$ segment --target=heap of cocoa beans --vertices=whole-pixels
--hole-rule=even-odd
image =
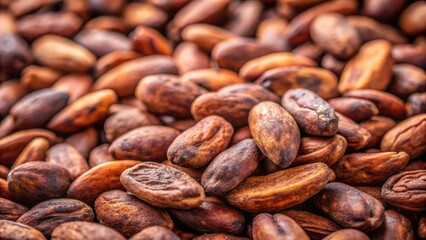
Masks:
[[[0,0],[0,239],[59,240],[171,240],[184,239],[207,240],[320,240],[409,240],[426,239],[426,1],[404,0],[74,0]]]

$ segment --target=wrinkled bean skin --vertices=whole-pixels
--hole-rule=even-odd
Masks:
[[[16,203],[4,198],[0,198],[0,220],[6,220],[15,221],[26,212],[28,211],[28,208],[17,203]]]
[[[346,150],[347,146],[347,140],[342,136],[337,134],[332,137],[328,138],[320,137],[302,137],[301,140],[299,149],[298,154],[296,158],[290,166],[293,166],[305,164],[317,162],[322,162],[330,166],[331,166],[343,156]]]
[[[0,220],[0,238],[3,239],[7,239],[16,240],[20,239],[37,240],[46,240],[45,236],[38,230],[25,224],[19,223],[13,221],[5,220]]]
[[[164,227],[158,226],[152,226],[144,229],[138,233],[132,236],[129,240],[179,240],[180,238],[174,233],[168,229]]]
[[[334,176],[331,170],[323,163],[312,163],[279,171],[265,176],[253,176],[246,179],[224,197],[231,206],[251,212],[268,211],[276,211],[285,209],[303,202],[320,191]],[[292,194],[296,192],[299,194]]]
[[[385,213],[385,219],[381,227],[374,231],[369,234],[369,235],[372,240],[399,239],[414,240],[414,234],[413,230],[412,225],[409,219],[393,210],[386,210]]]
[[[42,202],[32,208],[18,219],[17,222],[29,225],[41,231],[45,236],[50,236],[54,229],[61,224],[66,222],[75,221],[93,221],[94,217],[93,210],[87,205],[80,201],[72,199],[58,198],[60,199],[53,199]]]
[[[194,179],[184,172],[172,167],[157,163],[151,162],[145,162],[137,165],[124,171],[121,176],[120,180],[124,187],[133,195],[143,200],[152,205],[159,207],[164,207],[182,209],[189,209],[199,206],[204,201],[205,195],[204,191],[200,184]]]
[[[125,240],[125,237],[115,230],[109,227],[96,223],[80,221],[73,221],[71,222],[67,222],[62,224],[55,228],[52,234],[52,240],[94,240],[98,239],[111,240]]]
[[[421,212],[426,210],[426,191],[424,187],[426,180],[426,170],[414,170],[410,171],[405,171],[398,174],[392,176],[383,184],[381,193],[383,198],[392,205],[406,210],[411,211]]]
[[[256,84],[252,83],[241,83],[239,84],[235,84],[222,88],[217,92],[222,93],[239,93],[249,95],[259,100],[260,101],[270,101],[277,102],[277,104],[280,100],[278,96],[274,93]]]
[[[31,205],[46,200],[65,196],[67,190],[71,180],[69,172],[64,168],[53,163],[41,162],[36,161],[23,164],[13,169],[8,176],[8,187],[12,195],[17,199]]]
[[[187,210],[171,210],[171,215],[185,226],[199,231],[206,232],[220,232],[232,234],[237,234],[241,233],[244,227],[245,221],[244,216],[238,211],[228,206],[220,200],[214,197],[206,197],[203,203],[199,206],[195,208]]]
[[[324,217],[304,211],[290,210],[281,212],[281,213],[291,218],[298,224],[299,224],[309,237],[314,240],[317,239],[322,239],[333,232],[338,231],[341,227],[336,223]]]
[[[322,191],[313,198],[314,204],[326,214],[342,226],[349,228],[354,228],[363,231],[371,231],[380,227],[384,220],[384,207],[380,202],[371,196],[348,185],[338,182],[334,182],[326,185]]]
[[[262,102],[256,105],[249,113],[249,125],[250,131],[256,144],[262,152],[262,153],[276,164],[284,168],[290,165],[296,157],[299,148],[300,138],[300,132],[295,120],[293,118],[286,110],[276,103],[266,101],[268,102]]]
[[[225,150],[231,140],[234,131],[232,125],[220,116],[213,115],[204,118],[198,122],[192,127],[188,129],[175,138],[173,142],[167,150],[167,156],[168,160],[175,164],[185,167],[196,168],[202,167],[208,164],[216,155]]]
[[[303,89],[291,89],[285,93],[282,99],[282,105],[294,118],[302,130],[311,135],[318,136],[332,136],[337,132],[338,120],[339,119],[336,115],[333,108],[324,100],[311,91]]]
[[[372,185],[386,181],[391,176],[404,168],[409,160],[409,155],[404,152],[381,152],[377,153],[358,153],[348,154],[344,156],[331,167],[336,175],[336,179],[341,182],[354,185]]]
[[[160,161],[165,159],[167,155],[167,150],[174,140],[179,134],[180,132],[172,128],[164,126],[157,126],[151,125],[137,128],[117,138],[109,147],[109,151],[115,159],[129,159],[143,161]]]
[[[254,172],[257,167],[260,160],[264,158],[263,155],[256,145],[252,138],[243,140],[235,145],[220,153],[209,165],[204,172],[201,181],[201,183],[206,193],[210,195],[223,195],[233,189],[251,174]]]
[[[401,122],[388,131],[383,137],[381,143],[381,147],[380,147],[382,151],[406,151],[410,156],[410,160],[421,155],[426,152],[426,137],[424,133],[426,132],[426,114],[420,114],[411,117]]]
[[[294,220],[287,216],[282,214],[278,214],[272,215],[263,213],[256,216],[253,221],[253,240],[265,240],[282,239],[297,240],[295,239],[305,240],[309,239],[308,235],[302,229]]]
[[[129,237],[137,233],[146,227],[158,225],[172,229],[173,227],[173,222],[167,212],[157,209],[138,199],[120,190],[114,190],[112,191],[104,192],[95,200],[95,209],[97,218],[100,223],[106,225],[115,229],[127,237]],[[122,214],[126,214],[126,218],[122,219]]]

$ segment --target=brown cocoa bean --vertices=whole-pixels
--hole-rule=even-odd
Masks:
[[[298,154],[296,158],[290,166],[295,166],[299,165],[312,163],[317,162],[322,162],[330,166],[331,166],[343,156],[346,150],[347,146],[347,140],[342,136],[337,134],[332,137],[328,138],[314,137],[302,137],[300,143]]]
[[[173,222],[167,212],[152,207],[146,203],[120,190],[114,190],[112,191],[104,192],[95,200],[95,209],[97,218],[100,223],[113,228],[123,234],[124,236],[129,237],[137,233],[147,227],[156,225],[166,227],[170,229],[173,228]],[[123,214],[127,215],[124,219],[122,218]]]
[[[201,181],[201,183],[206,193],[210,195],[223,195],[233,189],[255,171],[258,165],[258,162],[264,158],[263,155],[256,145],[253,139],[246,139],[223,151],[217,156],[213,160],[208,166],[204,172]]]
[[[272,69],[267,71],[258,78],[255,82],[281,96],[290,89],[295,88],[305,88],[314,92],[324,99],[329,99],[338,96],[337,83],[337,79],[334,73],[326,69],[307,67],[284,67]]]
[[[305,240],[309,239],[308,235],[304,231],[293,219],[287,216],[282,214],[278,214],[272,215],[265,213],[263,213],[256,216],[253,221],[253,227],[252,231],[254,240],[265,240],[282,239],[297,240],[295,239]]]
[[[155,206],[182,209],[189,209],[201,205],[205,197],[204,191],[200,184],[184,172],[166,165],[152,162],[145,162],[137,165],[123,172],[121,176],[120,180],[124,187],[133,195]]]
[[[418,212],[425,211],[426,207],[426,192],[424,188],[426,175],[426,170],[414,170],[412,171],[405,171],[398,174],[392,176],[383,184],[381,193],[383,198],[392,205],[409,211],[414,211]]]
[[[108,109],[111,105],[117,101],[117,97],[113,90],[102,90],[87,94],[83,96],[65,108],[53,117],[48,124],[48,128],[58,132],[67,133],[74,132],[84,127],[87,127],[104,118],[108,113]]]
[[[389,177],[403,169],[409,160],[409,155],[404,152],[381,152],[377,153],[354,153],[345,155],[330,168],[335,172],[337,180],[344,183],[356,185],[371,185],[383,182]]]
[[[150,126],[141,127],[128,132],[115,140],[109,147],[109,151],[115,159],[128,159],[144,161],[154,161],[158,162],[167,158],[167,150],[179,134],[180,132],[172,128],[164,126],[158,126],[152,125]]]
[[[248,121],[247,118],[251,109],[259,102],[259,100],[249,95],[238,93],[221,93],[213,92],[204,94],[195,99],[191,106],[191,112],[194,119],[198,121],[203,118],[212,115],[217,115],[222,117],[230,123],[235,127],[246,126]]]
[[[32,208],[18,219],[16,222],[25,224],[35,228],[39,230],[46,236],[50,236],[54,229],[61,224],[66,222],[79,221],[93,221],[94,217],[93,210],[87,205],[80,201],[73,199],[60,198],[58,199],[53,199],[42,202]]]
[[[384,207],[377,199],[348,185],[338,182],[333,182],[326,185],[322,191],[313,198],[314,204],[326,214],[338,223],[347,228],[354,228],[363,231],[371,231],[380,227],[384,220]]]
[[[279,171],[265,176],[256,176],[250,177],[245,180],[225,196],[228,203],[232,206],[250,212],[259,212],[276,211],[285,209],[303,202],[323,189],[332,177],[332,171],[323,163],[312,163]]]
[[[409,154],[411,159],[419,156],[426,152],[426,137],[424,133],[426,132],[426,114],[420,114],[411,117],[401,122],[388,131],[383,137],[381,143],[381,151],[403,151]]]
[[[61,143],[63,144],[58,144],[50,148],[47,152],[45,161],[51,163],[56,164],[68,170],[70,174],[71,181],[75,180],[79,176],[90,169],[85,159],[78,150],[71,145],[66,143]]]
[[[250,131],[256,144],[263,153],[276,164],[285,167],[289,166],[296,157],[300,141],[300,134],[298,126],[292,116],[283,108],[279,105],[273,102],[261,102],[254,107],[250,112],[249,117],[249,125]]]
[[[107,162],[94,167],[87,171],[72,182],[68,189],[67,194],[69,198],[77,199],[87,204],[92,205],[95,200],[101,193],[112,190],[119,189],[123,188],[119,180],[120,177],[123,171],[139,163],[139,161],[125,160],[119,161]]]
[[[346,65],[342,73],[338,87],[340,92],[344,93],[351,90],[364,89],[366,88],[380,90],[385,90],[388,86],[391,80],[392,72],[393,60],[391,57],[391,45],[388,41],[382,40],[374,40],[362,45],[357,55],[350,60]]]
[[[6,220],[15,221],[21,216],[28,211],[28,208],[17,203],[16,203],[4,198],[0,198],[0,220]]]
[[[218,116],[213,115],[204,118],[197,123],[192,127],[188,129],[175,138],[173,142],[167,150],[167,157],[169,161],[181,166],[193,168],[199,168],[206,165],[221,152],[226,149],[232,137],[233,133],[232,125],[223,118]]]
[[[192,229],[204,232],[220,232],[232,234],[237,234],[241,233],[243,229],[245,224],[245,220],[243,215],[238,211],[228,206],[223,202],[217,198],[213,197],[206,197],[203,203],[199,206],[191,209],[185,210],[170,210],[171,215],[185,226],[186,226]]]
[[[383,223],[381,227],[374,231],[369,234],[370,238],[373,240],[382,240],[396,238],[394,239],[399,239],[414,240],[414,234],[413,230],[412,225],[409,219],[393,210],[386,210],[384,214],[385,214],[385,218]]]
[[[18,239],[39,240],[46,240],[45,236],[38,230],[34,228],[24,224],[15,222],[14,221],[4,220],[0,220],[0,238],[5,239],[17,240]]]
[[[137,86],[135,94],[138,99],[144,103],[151,112],[161,115],[166,115],[181,118],[191,117],[190,108],[192,103],[197,97],[207,92],[205,89],[191,82],[183,82],[177,76],[162,74],[153,75],[143,78]]]
[[[30,205],[46,200],[65,196],[65,194],[71,181],[69,172],[64,168],[53,163],[41,162],[38,161],[32,162],[25,163],[11,170],[8,176],[8,187],[14,198]]]
[[[126,238],[118,232],[111,228],[101,224],[91,222],[79,221],[74,221],[68,222],[62,224],[55,228],[50,239],[55,240],[94,240],[98,239],[109,240],[125,240]]]
[[[316,136],[331,136],[336,134],[339,120],[333,108],[327,102],[310,90],[304,89],[290,89],[284,95],[281,104],[294,118],[300,128],[308,134]]]

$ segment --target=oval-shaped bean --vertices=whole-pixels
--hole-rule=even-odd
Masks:
[[[232,137],[233,133],[232,125],[223,118],[218,116],[213,115],[204,118],[197,123],[192,127],[188,129],[175,138],[173,142],[167,150],[167,157],[169,161],[181,166],[195,168],[199,168],[206,165],[219,153],[226,149]]]
[[[161,161],[167,158],[167,150],[172,143],[179,134],[180,132],[170,127],[153,125],[151,126],[146,126],[135,129],[129,132],[116,139],[110,146],[109,151],[115,159],[128,159],[144,161]]]
[[[261,102],[254,107],[250,112],[249,117],[249,125],[250,131],[256,144],[263,153],[267,157],[276,164],[284,168],[290,165],[296,157],[299,148],[300,138],[300,133],[296,122],[290,114],[286,110],[276,103],[272,102]]]
[[[250,212],[276,211],[285,209],[303,202],[323,189],[324,187],[334,175],[330,169],[323,163],[312,163],[279,171],[265,176],[256,176],[250,177],[245,180],[225,196],[228,203],[237,208]]]
[[[363,99],[346,97],[341,97],[343,98],[338,98],[330,99],[328,102],[333,108],[336,111],[357,122],[367,119],[379,113],[377,106],[372,102],[368,100]]]
[[[123,172],[121,176],[120,180],[124,187],[133,195],[155,206],[182,209],[189,209],[201,205],[205,197],[204,191],[200,184],[194,179],[184,172],[172,167],[157,163],[151,162],[145,162],[137,165]]]
[[[0,220],[6,220],[15,221],[21,216],[28,211],[28,208],[17,203],[16,203],[4,198],[0,198]]]
[[[369,100],[375,104],[379,110],[379,114],[390,117],[397,120],[405,118],[404,102],[397,97],[391,94],[386,92],[369,89],[361,89],[359,90],[354,90],[347,92],[342,96],[347,97],[351,97]]]
[[[393,60],[391,56],[391,44],[385,40],[373,40],[361,46],[361,47],[357,55],[350,60],[346,65],[341,75],[338,88],[341,93],[344,93],[350,90],[363,89],[385,90],[388,86],[391,80],[392,72]]]
[[[383,136],[392,128],[396,125],[396,122],[390,118],[382,116],[373,116],[369,119],[364,121],[359,124],[362,128],[366,129],[371,135],[371,137],[367,145],[366,144],[366,148],[379,146]]]
[[[294,240],[298,239],[302,240],[306,240],[310,239],[303,229],[291,218],[285,215],[281,214],[277,214],[273,215],[265,213],[263,213],[256,216],[253,220],[252,232],[254,240],[268,240],[283,239]]]
[[[411,117],[401,122],[388,131],[383,137],[381,143],[381,147],[380,147],[382,151],[403,151],[409,154],[411,159],[419,156],[426,152],[426,135],[424,134],[426,131],[426,114],[420,114]]]
[[[291,89],[285,93],[282,99],[282,106],[292,115],[299,126],[302,130],[311,135],[318,136],[331,136],[336,134],[339,120],[334,110],[327,102],[310,90],[304,89]]]
[[[348,185],[338,182],[333,182],[326,185],[322,191],[313,198],[314,204],[326,214],[339,224],[347,228],[354,228],[363,231],[371,231],[380,227],[384,220],[384,207],[377,199]]]
[[[191,117],[190,107],[194,100],[199,96],[207,92],[205,89],[191,82],[183,82],[177,76],[162,74],[152,75],[143,78],[137,86],[135,94],[138,99],[142,101],[151,112],[161,115],[166,115],[181,118]]]
[[[251,83],[241,83],[239,84],[234,84],[223,88],[218,91],[220,93],[229,93],[244,94],[249,95],[259,100],[260,102],[265,101],[271,101],[279,103],[280,99],[276,94],[257,84]]]
[[[111,228],[101,224],[91,222],[79,221],[74,221],[70,222],[67,222],[60,225],[53,230],[51,237],[52,240],[95,240],[99,239],[108,240],[126,240],[126,238],[118,232]]]
[[[66,106],[68,101],[69,95],[61,91],[56,90],[48,88],[33,92],[29,94],[24,97],[14,105],[10,111],[10,113],[13,117],[14,121],[14,125],[16,130],[32,128],[41,127],[52,117]]]
[[[414,170],[410,171],[405,171],[395,175],[391,176],[383,185],[381,194],[384,199],[392,205],[406,210],[411,211],[421,212],[426,210],[426,192],[425,188],[426,176],[426,170]]]
[[[53,117],[49,123],[48,128],[58,132],[65,133],[69,133],[74,132],[84,127],[87,127],[93,124],[107,116],[109,107],[117,101],[117,97],[113,90],[103,90],[90,93],[83,96],[65,108]]]
[[[206,197],[203,203],[199,206],[195,208],[187,210],[170,210],[171,215],[185,226],[198,231],[207,232],[220,232],[232,234],[238,234],[242,232],[245,224],[245,220],[243,214],[236,210],[230,207],[223,202],[217,198],[213,197]]]
[[[328,138],[316,137],[305,137],[301,138],[298,154],[296,158],[290,166],[293,166],[305,164],[317,162],[322,162],[330,166],[331,166],[343,156],[346,150],[347,146],[347,140],[342,136],[337,134],[332,137]]]
[[[82,46],[66,38],[61,37],[54,35],[46,35],[39,38],[33,42],[32,46],[33,52],[35,59],[44,65],[58,70],[74,72],[85,72],[93,66],[96,60],[96,58],[89,50]]]
[[[120,161],[116,161],[108,162],[104,163],[92,168],[80,176],[72,182],[68,189],[67,194],[68,197],[80,200],[87,204],[92,205],[96,198],[102,193],[108,191],[123,188],[119,180],[121,175],[123,171],[141,162],[138,161],[125,160]]]
[[[112,191],[104,192],[95,200],[95,208],[97,219],[102,224],[114,228],[125,236],[129,237],[137,233],[143,229],[150,226],[156,226],[156,225],[165,227],[172,229],[174,224],[168,213],[163,210],[157,209],[138,199],[120,190],[114,190]],[[123,213],[126,216],[123,220]]]
[[[337,97],[339,95],[337,87],[337,76],[332,72],[324,68],[304,67],[295,66],[291,67],[285,67],[272,69],[267,71],[256,80],[256,83],[274,92],[281,97],[287,90],[294,88],[305,88],[314,92],[324,99],[329,99],[333,97]]]
[[[338,128],[337,132],[341,135],[346,138],[347,142],[347,146],[349,149],[358,150],[364,148],[369,142],[371,138],[371,134],[365,129],[363,128],[355,122],[341,114],[337,112],[336,113],[339,118]]]
[[[409,160],[409,155],[404,152],[381,152],[377,153],[354,153],[345,155],[331,167],[336,175],[336,179],[341,182],[353,185],[371,185],[383,182],[384,181],[394,174],[403,169]]]
[[[415,235],[414,234],[411,222],[408,218],[401,214],[400,214],[393,210],[386,210],[384,214],[385,214],[385,218],[382,226],[377,229],[369,234],[370,238],[373,240],[380,240],[393,239],[391,238],[398,239],[413,240]]]
[[[42,240],[46,240],[45,236],[38,230],[25,224],[19,223],[13,221],[5,220],[0,220],[0,238],[5,239],[21,239]]]
[[[264,156],[258,148],[252,138],[243,140],[235,145],[223,151],[216,157],[212,161],[202,175],[201,183],[206,193],[210,195],[223,195],[234,188],[245,179],[254,172],[258,165],[258,163]]]
[[[76,148],[71,145],[66,143],[61,143],[63,144],[58,144],[50,148],[47,152],[45,161],[47,162],[56,164],[68,170],[71,180],[75,180],[79,176],[90,169],[85,159],[82,155]]]
[[[13,196],[24,203],[33,204],[46,200],[65,196],[65,194],[71,181],[69,172],[64,168],[53,163],[41,162],[35,161],[37,162],[29,162],[12,169],[8,176],[8,188]]]
[[[51,199],[40,203],[36,205],[18,219],[17,222],[29,225],[39,230],[46,236],[50,236],[54,229],[61,224],[66,222],[77,221],[93,221],[94,217],[93,210],[87,205],[80,201],[73,199],[60,198],[58,199]]]
[[[259,101],[259,100],[251,96],[245,94],[229,93],[221,93],[213,92],[211,93],[207,93],[200,96],[192,103],[191,110],[192,115],[197,121],[207,116],[212,115],[218,115],[222,117],[236,127],[247,125],[247,119],[249,112]]]
[[[310,27],[310,35],[313,40],[313,42],[328,52],[339,58],[344,59],[350,58],[352,56],[357,52],[361,44],[361,39],[356,28],[352,26],[348,23],[343,15],[336,13],[324,13],[315,18]]]

